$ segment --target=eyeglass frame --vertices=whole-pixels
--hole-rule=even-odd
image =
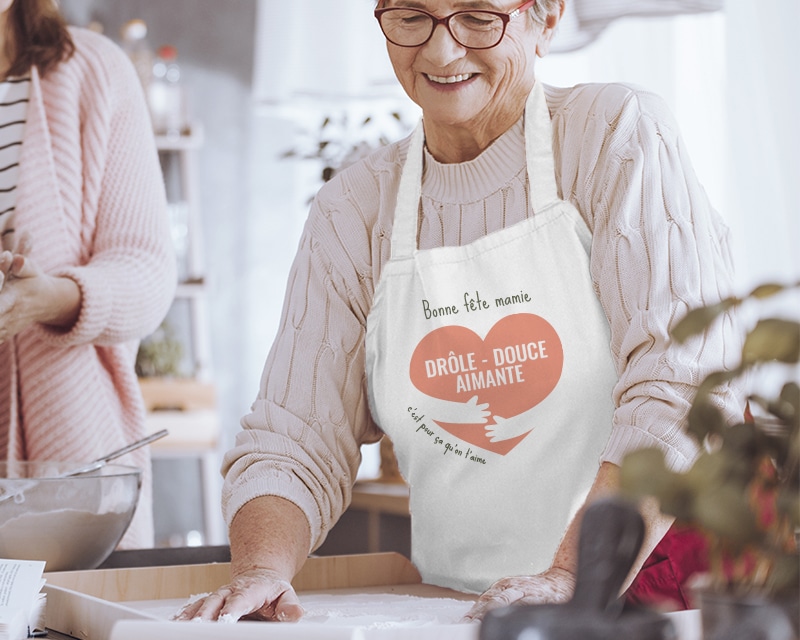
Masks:
[[[389,7],[375,9],[374,13],[383,34],[387,41],[396,46],[407,48],[420,47],[428,43],[433,36],[438,25],[444,25],[453,40],[464,48],[472,50],[487,50],[498,46],[502,41],[505,35],[508,23],[535,5],[538,0],[527,0],[510,12],[503,12],[481,9],[469,9],[456,11],[444,17],[440,18],[429,12],[415,7]],[[497,42],[491,46],[483,47],[473,47],[463,44],[455,35],[450,27],[450,20],[457,15],[478,12],[491,14],[501,19],[503,28]],[[390,39],[384,30],[381,20],[383,14],[398,10],[415,11],[427,15],[434,22],[429,35],[422,43],[414,45],[407,45],[399,44]]]

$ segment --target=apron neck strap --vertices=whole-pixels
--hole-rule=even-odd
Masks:
[[[534,214],[540,213],[554,202],[559,200],[555,177],[552,126],[542,83],[537,80],[526,102],[524,121],[524,129],[526,161],[532,210]]]
[[[526,102],[524,118],[524,128],[526,163],[532,207],[534,214],[542,211],[558,199],[552,144],[552,127],[542,85],[537,80]],[[391,255],[394,259],[412,256],[417,249],[417,235],[424,157],[424,128],[421,118],[411,137],[399,184],[391,238]]]
[[[424,134],[423,121],[421,118],[411,137],[406,160],[404,164],[399,185],[391,238],[391,258],[409,257],[413,255],[417,248],[418,213],[420,205],[424,152]]]

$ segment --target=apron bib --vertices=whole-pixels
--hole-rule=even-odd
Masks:
[[[558,198],[555,180],[550,119],[541,85],[537,82],[526,104],[524,126],[533,215],[526,220],[483,237],[468,245],[420,251],[416,246],[424,144],[422,121],[414,132],[400,182],[391,241],[391,257],[381,275],[367,322],[366,367],[370,406],[375,421],[393,441],[400,469],[410,488],[412,559],[426,583],[479,593],[503,576],[536,574],[548,569],[568,524],[582,503],[598,471],[600,456],[610,435],[613,407],[610,393],[617,379],[609,349],[610,335],[607,321],[595,294],[589,271],[590,233],[574,206]]]

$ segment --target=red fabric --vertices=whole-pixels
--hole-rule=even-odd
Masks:
[[[693,608],[686,584],[694,574],[707,571],[708,567],[707,543],[702,534],[694,529],[673,525],[648,558],[625,595],[627,605],[638,607],[657,608],[663,610],[682,610]]]

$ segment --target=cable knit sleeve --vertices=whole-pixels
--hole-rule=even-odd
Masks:
[[[112,344],[139,339],[156,329],[170,307],[177,281],[177,268],[169,228],[164,185],[144,94],[129,60],[119,48],[104,37],[81,30],[73,31],[77,47],[73,58],[42,82],[44,103],[52,139],[54,165],[62,186],[61,196],[65,219],[75,222],[67,228],[81,230],[81,254],[52,273],[73,279],[81,288],[82,308],[78,322],[68,333],[42,328],[47,340],[61,346],[85,343]],[[80,130],[59,126],[62,119],[80,119]],[[64,90],[69,85],[78,88],[73,91]]]
[[[603,460],[619,464],[628,450],[653,445],[664,450],[670,467],[686,470],[698,452],[696,444],[684,431],[685,418],[699,382],[711,371],[737,364],[740,341],[734,318],[725,317],[704,335],[681,345],[671,341],[670,329],[690,308],[713,303],[732,292],[732,266],[726,227],[711,205],[694,172],[674,120],[664,102],[655,95],[620,85],[589,86],[585,87],[566,108],[567,112],[587,109],[586,127],[561,130],[565,146],[594,151],[568,154],[580,159],[572,166],[566,161],[562,168],[562,183],[583,213],[593,234],[591,265],[593,281],[610,324],[612,353],[620,379],[614,390],[615,411],[613,429]],[[741,415],[741,404],[729,388],[715,398],[730,420]]]
[[[362,164],[327,184],[315,199],[289,277],[280,327],[264,368],[259,394],[249,414],[245,416],[234,447],[224,458],[223,510],[228,524],[247,501],[262,495],[280,496],[296,504],[306,514],[312,534],[312,549],[318,547],[350,502],[352,488],[361,458],[360,444],[377,440],[381,436],[368,411],[364,365],[364,342],[366,321],[372,301],[374,258],[380,254],[381,236],[361,212],[374,214],[377,195],[375,175]]]

